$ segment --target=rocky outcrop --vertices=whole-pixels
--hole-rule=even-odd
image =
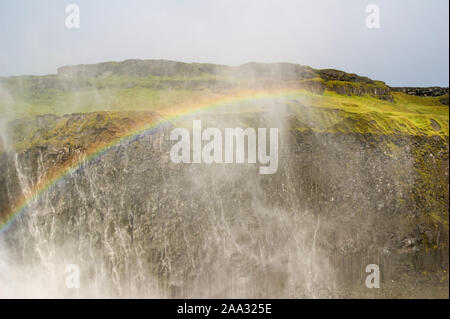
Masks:
[[[449,94],[449,88],[447,87],[390,87],[391,90],[395,92],[402,92],[411,95],[418,96],[431,97],[442,96],[448,94]]]
[[[449,87],[390,87],[391,92],[401,92],[410,95],[422,97],[439,97],[439,102],[445,105],[449,105]]]
[[[393,101],[394,99],[389,88],[385,84],[381,82],[365,83],[358,82],[336,81],[329,81],[325,83],[328,89],[342,95],[352,95],[361,96],[368,95],[382,100]]]
[[[72,90],[102,88],[104,84],[95,82],[113,76],[125,77],[121,81],[113,84],[128,88],[139,86],[155,89],[177,89],[200,90],[205,88],[221,90],[225,89],[252,87],[274,87],[278,86],[304,88],[313,92],[318,93],[328,90],[347,95],[369,95],[384,100],[393,101],[392,92],[401,92],[412,95],[423,96],[442,96],[441,102],[448,105],[448,88],[434,87],[427,88],[389,87],[383,82],[355,74],[333,69],[314,69],[310,67],[291,63],[248,63],[238,66],[231,66],[202,63],[188,63],[165,60],[140,60],[134,59],[121,62],[107,62],[95,64],[64,66],[57,69],[57,76],[35,77],[28,79],[31,83],[31,89],[40,90],[51,89]],[[152,77],[153,81],[143,82],[138,79]],[[6,80],[5,85],[9,85]]]
[[[319,75],[320,77],[326,81],[343,81],[350,82],[365,83],[372,84],[376,83],[374,81],[367,77],[360,76],[356,74],[352,73],[346,73],[346,72],[334,69],[322,69],[316,71]]]
[[[182,77],[176,80],[164,79],[151,85],[157,89],[198,89],[204,87],[225,89],[246,86],[266,87],[289,86],[306,89],[316,93],[321,93],[327,89],[341,94],[362,96],[369,95],[385,100],[393,100],[389,89],[384,82],[373,80],[369,78],[338,70],[330,69],[317,70],[307,66],[289,63],[257,63],[253,62],[234,67],[219,65],[195,63],[187,63],[163,60],[128,60],[121,62],[110,62],[88,65],[65,66],[58,69],[58,76],[63,79],[72,79],[103,78],[114,75],[134,77],[146,77],[150,76],[163,77]],[[199,76],[214,76],[210,79],[199,79],[194,81],[190,78]],[[238,82],[230,81],[230,79],[238,79]]]
[[[32,174],[28,177],[32,179],[33,187],[37,186],[37,178],[46,179],[55,178],[54,174],[69,167],[91,152],[119,138],[124,134],[145,125],[161,122],[162,118],[158,113],[149,111],[135,112],[125,112],[105,112],[79,113],[62,116],[50,115],[44,115],[17,120],[10,122],[7,129],[9,134],[8,142],[14,145],[14,152],[23,163],[28,166],[27,170],[32,170]],[[6,215],[22,198],[23,193],[20,189],[20,183],[11,183],[8,190],[2,188],[0,192],[0,219],[4,219]],[[2,145],[0,140],[0,185],[8,185],[7,180],[12,177],[4,173],[12,170],[6,166],[8,162],[4,160],[11,154],[11,150]],[[11,160],[8,165],[16,165],[15,159],[8,158]]]
[[[57,75],[63,78],[101,78],[113,75],[123,75],[133,77],[146,77],[150,76],[165,77],[193,77],[203,75],[224,75],[256,79],[269,79],[281,81],[286,80],[298,80],[309,79],[317,76],[315,70],[309,67],[288,63],[247,63],[240,66],[234,67],[222,65],[201,63],[188,63],[165,60],[127,60],[122,62],[107,62],[95,64],[84,65],[64,66],[57,69]]]
[[[191,77],[203,74],[216,74],[229,67],[214,64],[194,63],[187,63],[165,60],[144,60],[132,59],[121,62],[107,62],[95,64],[78,65],[70,66],[64,66],[57,69],[57,75],[63,78],[100,78],[112,75],[124,75],[132,77],[143,77],[152,76],[169,77],[182,76]]]

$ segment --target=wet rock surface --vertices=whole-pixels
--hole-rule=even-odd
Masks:
[[[249,164],[175,164],[170,161],[169,153],[172,143],[167,138],[170,127],[148,134],[142,134],[86,161],[77,169],[71,171],[34,199],[1,235],[3,255],[19,275],[26,278],[26,269],[38,267],[40,276],[48,277],[50,294],[73,297],[75,293],[62,288],[65,264],[77,264],[81,267],[82,289],[75,292],[85,296],[172,297],[426,297],[448,297],[448,138],[396,135],[335,134],[281,130],[278,172],[272,175],[259,175],[257,166]],[[71,145],[56,148],[32,146],[19,152],[3,152],[0,157],[0,201],[5,208],[15,194],[29,191],[49,169],[73,156],[77,149]],[[365,288],[367,264],[379,264],[381,276],[381,289]],[[100,132],[85,132],[92,137]]]

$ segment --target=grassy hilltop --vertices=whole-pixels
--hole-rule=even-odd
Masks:
[[[59,68],[57,75],[37,76],[24,76],[0,78],[0,111],[8,121],[36,115],[49,114],[59,115],[100,111],[156,111],[165,116],[174,105],[200,103],[206,104],[210,101],[235,95],[242,91],[263,92],[268,89],[288,89],[296,93],[286,101],[291,112],[291,126],[300,130],[312,130],[322,132],[352,132],[382,134],[433,135],[448,136],[449,124],[448,93],[440,96],[416,96],[393,90],[383,82],[336,70],[316,70],[306,66],[286,63],[261,64],[251,63],[236,67],[209,64],[185,63],[160,60],[128,60],[123,62],[110,62],[91,65],[70,66]],[[248,102],[241,110],[251,109],[258,106]]]

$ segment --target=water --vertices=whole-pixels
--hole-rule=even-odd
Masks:
[[[409,209],[400,205],[413,191],[413,183],[402,183],[413,179],[410,153],[407,149],[395,159],[384,155],[381,141],[371,140],[372,144],[360,136],[337,136],[308,133],[296,133],[283,130],[284,117],[280,115],[275,122],[265,124],[280,128],[280,165],[276,175],[260,175],[256,165],[173,164],[169,159],[170,143],[167,139],[167,131],[141,137],[112,149],[73,172],[47,192],[29,203],[27,210],[0,236],[0,297],[57,297],[68,298],[89,297],[182,298],[186,297],[207,298],[324,298],[360,296],[377,297],[394,296],[402,291],[413,296],[432,284],[425,281],[417,287],[418,274],[425,269],[439,271],[448,268],[448,255],[431,255],[411,248],[402,253],[398,243],[414,229],[401,223]],[[9,177],[5,188],[27,194],[45,173],[49,154],[41,150],[26,154],[10,154],[2,172]],[[365,266],[372,263],[381,265],[383,289],[374,292],[365,287]],[[76,264],[80,270],[80,289],[68,289],[66,266]],[[223,118],[220,125],[211,118],[202,118],[202,123],[228,126],[227,120]]]

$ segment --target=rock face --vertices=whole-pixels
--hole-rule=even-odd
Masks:
[[[179,76],[192,77],[202,75],[240,75],[241,77],[264,78],[291,80],[299,80],[313,78],[318,74],[310,67],[287,63],[247,63],[237,67],[213,64],[197,63],[188,63],[165,60],[127,60],[122,62],[108,62],[96,64],[85,65],[65,66],[58,68],[57,72],[58,76],[65,78],[77,78],[75,77],[88,78],[103,77],[111,75],[124,75],[134,77],[144,77],[149,76],[172,77]]]
[[[122,134],[140,126],[140,124],[147,125],[161,121],[161,117],[157,112],[144,111],[142,112],[101,112],[78,114],[72,114],[63,116],[45,115],[13,121],[9,124],[8,129],[10,142],[15,145],[17,158],[6,160],[8,156],[6,151],[1,151],[0,185],[8,185],[9,175],[4,173],[8,171],[6,164],[20,165],[20,161],[25,160],[30,166],[25,169],[32,175],[26,176],[33,179],[33,186],[37,183],[39,177],[43,179],[50,173],[70,166],[77,161],[79,157],[112,141]],[[9,188],[0,192],[0,218],[4,218],[5,212],[11,209],[11,205],[15,203],[23,193],[22,184],[18,183],[11,183]],[[0,142],[0,150],[4,149]]]
[[[204,73],[210,74],[218,72],[226,67],[225,66],[210,64],[192,64],[166,60],[128,60],[121,62],[106,62],[97,64],[66,66],[61,67],[57,69],[58,76],[65,78],[74,78],[78,77],[85,78],[90,78],[103,77],[111,75],[125,75],[133,77],[158,76],[168,77],[175,76],[195,76]]]
[[[440,97],[439,100],[443,105],[449,105],[449,87],[391,87],[390,90],[394,92],[400,92],[405,93],[409,95],[425,97]]]
[[[321,69],[323,70],[318,70],[317,72],[320,76],[322,78],[326,81],[343,81],[350,82],[367,83],[374,84],[374,81],[367,77],[358,76],[358,75],[351,73],[347,73],[343,71],[332,69]]]
[[[97,64],[66,66],[58,68],[56,76],[32,77],[26,79],[27,94],[34,96],[43,91],[48,91],[49,96],[54,94],[53,90],[74,91],[96,89],[102,89],[109,86],[124,88],[142,87],[147,89],[166,90],[202,90],[207,89],[218,90],[255,88],[260,89],[281,87],[285,88],[304,89],[317,93],[322,93],[326,90],[333,91],[339,94],[360,96],[367,95],[383,100],[394,101],[392,93],[397,92],[420,96],[442,97],[440,101],[448,106],[448,88],[434,87],[426,88],[390,87],[383,82],[355,74],[333,69],[316,69],[306,66],[290,63],[258,63],[252,62],[236,66],[201,63],[188,63],[165,60],[140,60],[134,59],[121,62],[106,62]],[[11,86],[8,78],[0,78],[0,83],[11,91],[20,90],[23,84],[19,81],[19,87]]]
[[[447,87],[390,87],[391,90],[397,92],[402,92],[411,95],[428,97],[441,96],[448,94],[449,94],[449,88]]]
[[[104,78],[112,75],[134,77],[182,77],[217,76],[217,78],[196,82],[191,81],[181,84],[180,88],[195,89],[195,84],[201,86],[226,88],[234,85],[222,79],[228,77],[251,81],[245,84],[241,82],[239,85],[274,86],[281,85],[307,89],[316,93],[323,92],[326,88],[340,94],[353,95],[370,95],[385,100],[392,100],[389,87],[382,81],[377,81],[351,73],[332,69],[317,70],[307,66],[289,63],[248,63],[235,67],[222,65],[195,63],[187,63],[163,60],[127,60],[122,62],[110,62],[88,65],[65,66],[58,68],[57,73],[61,79],[71,79]],[[166,81],[165,83],[158,82],[159,88],[177,88],[175,83]]]
[[[335,92],[339,94],[348,95],[364,96],[365,95],[373,96],[382,100],[392,101],[394,100],[390,90],[384,83],[375,82],[371,83],[360,84],[360,82],[352,82],[334,81],[330,81],[326,83],[328,89]]]
[[[17,287],[22,280],[31,287],[40,276],[48,276],[46,290],[49,295],[74,296],[74,290],[63,289],[66,264],[78,264],[82,273],[80,296],[181,297],[448,297],[448,138],[393,135],[336,134],[292,131],[284,128],[285,119],[279,122],[270,117],[254,118],[261,125],[280,128],[279,169],[275,175],[258,175],[256,165],[174,164],[168,156],[172,143],[166,138],[171,128],[137,136],[92,158],[57,182],[52,188],[30,201],[26,209],[0,237],[4,245],[1,250],[7,257],[9,278],[0,278],[3,287]],[[0,193],[7,202],[16,192],[28,192],[53,165],[60,165],[72,156],[55,156],[50,146],[34,145],[17,153],[2,153],[0,160],[1,179]],[[364,284],[367,264],[380,265],[381,289],[367,289]],[[71,131],[70,140],[88,140],[85,135],[112,134],[113,125],[105,121],[105,132]],[[75,115],[64,119],[76,126],[82,121]],[[47,137],[51,129],[45,129],[39,133]],[[230,127],[223,117],[220,125]],[[206,128],[210,119],[202,118]],[[240,119],[227,118],[233,124]],[[96,120],[96,113],[88,116]]]

